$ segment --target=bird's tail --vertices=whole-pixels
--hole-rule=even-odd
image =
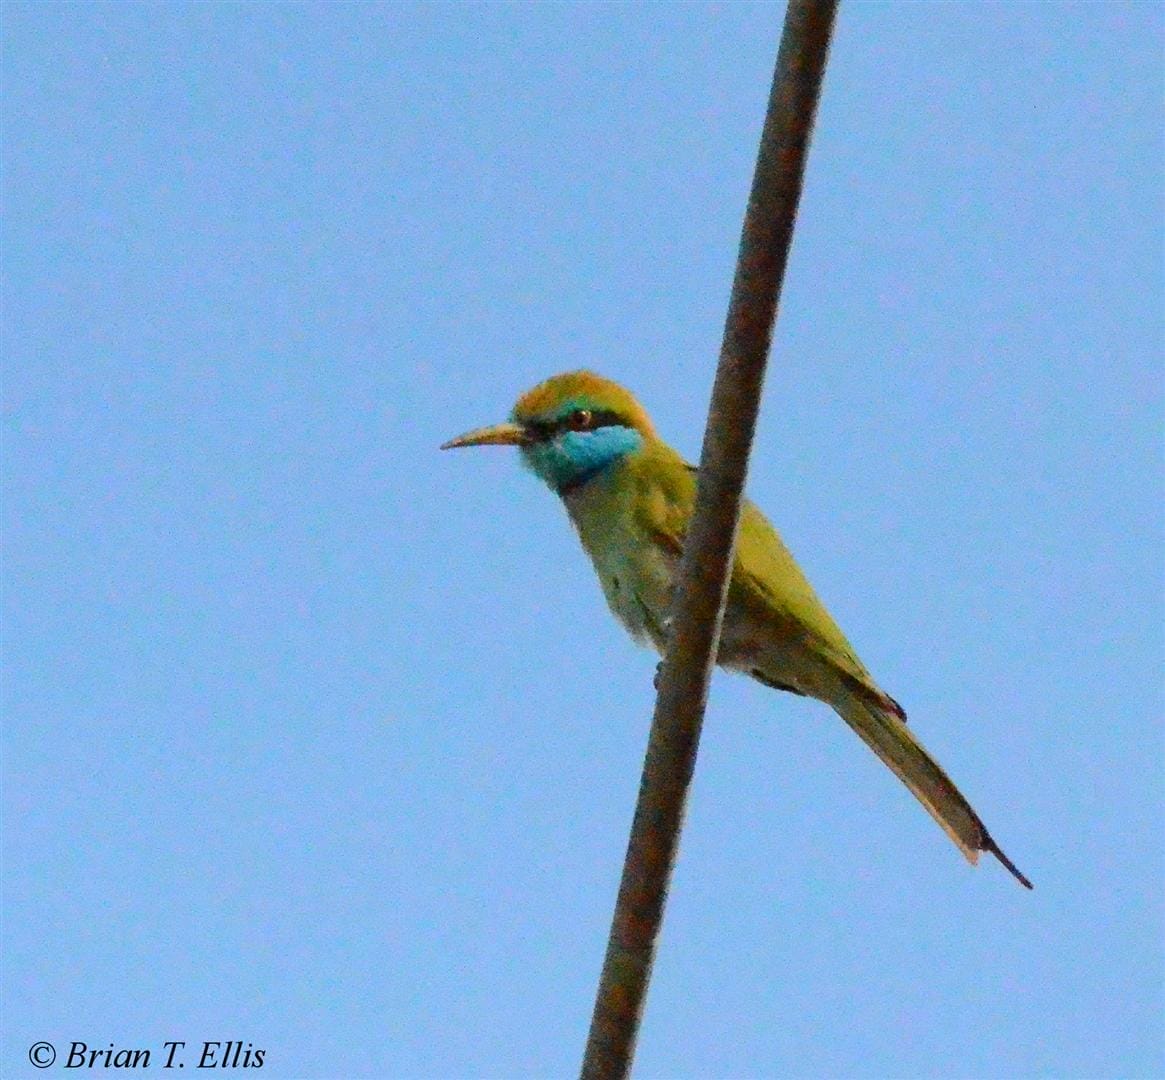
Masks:
[[[914,736],[905,722],[905,715],[894,700],[883,695],[876,696],[864,688],[847,689],[842,701],[834,708],[863,740],[904,783],[950,837],[972,864],[976,863],[980,851],[990,852],[1027,888],[1032,888],[1031,882],[1020,872],[994,841],[978,816],[954,783]]]

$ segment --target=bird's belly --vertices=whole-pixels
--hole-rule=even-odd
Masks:
[[[642,548],[633,556],[627,556],[617,549],[590,553],[608,605],[613,613],[637,642],[663,653],[667,647],[671,621],[672,583],[678,560],[658,548]],[[753,617],[729,603],[725,613],[717,656],[719,666],[761,678],[765,683],[820,697],[821,691],[805,669],[803,647],[795,636],[785,640],[771,633],[771,628],[758,624]]]
[[[591,554],[608,606],[636,641],[662,652],[666,644],[671,594],[672,565],[662,552],[646,549],[629,556],[617,550]]]
[[[808,647],[803,633],[777,619],[758,619],[754,613],[729,603],[725,614],[717,661],[723,667],[747,674],[767,685],[828,701],[831,687],[835,681],[828,665]]]

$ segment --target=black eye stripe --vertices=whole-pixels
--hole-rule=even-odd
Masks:
[[[575,410],[554,421],[527,421],[525,425],[533,434],[537,441],[548,441],[564,431],[576,430],[591,431],[607,426],[626,426],[625,420],[612,410]],[[590,412],[590,420],[583,429],[573,426],[571,417],[580,412]]]
[[[592,418],[588,428],[594,429],[606,426],[625,426],[624,420],[615,412],[608,410],[600,410],[592,412]]]

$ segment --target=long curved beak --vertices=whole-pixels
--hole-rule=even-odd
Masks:
[[[516,423],[506,422],[470,431],[440,445],[442,450],[463,447],[487,445],[512,445],[519,446],[528,444],[531,439],[525,428]]]

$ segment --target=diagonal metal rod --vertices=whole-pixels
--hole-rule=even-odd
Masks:
[[[583,1080],[621,1080],[629,1074],[696,757],[710,679],[719,638],[739,523],[742,496],[770,343],[802,185],[806,158],[838,0],[789,0],[747,211],[703,445],[694,518],[684,546],[673,603],[671,643],[661,669],[657,698],[635,814],[581,1073]]]

